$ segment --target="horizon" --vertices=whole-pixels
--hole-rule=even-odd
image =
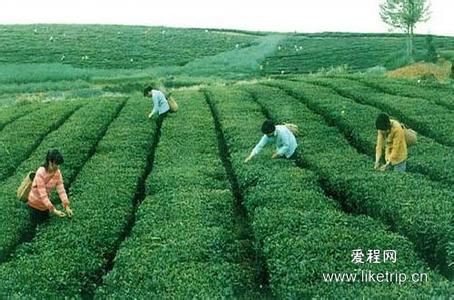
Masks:
[[[148,25],[138,24],[94,23],[19,23],[13,24],[0,24],[0,26],[61,26],[115,26],[138,27],[152,27],[159,28],[182,29],[186,29],[221,31],[227,31],[250,32],[251,34],[256,33],[265,33],[290,34],[294,33],[299,34],[359,34],[386,35],[407,35],[403,32],[376,32],[354,31],[316,31],[312,32],[296,31],[279,31],[259,30],[255,30],[236,28],[225,28],[221,27],[217,28],[213,27],[186,27],[166,25]],[[426,36],[428,35],[444,37],[454,37],[454,35],[447,35],[431,33],[414,33],[415,36]]]
[[[392,30],[379,17],[379,5],[383,0],[347,0],[340,2],[335,2],[328,0],[320,0],[316,2],[289,0],[282,0],[278,4],[262,3],[256,0],[246,2],[238,0],[222,1],[195,0],[183,2],[176,0],[169,0],[157,6],[145,0],[115,1],[101,0],[94,2],[88,0],[70,1],[43,0],[39,1],[17,0],[6,0],[0,12],[0,25],[26,25],[49,24],[76,25],[114,25],[182,28],[217,29],[286,33],[296,32],[301,33],[339,32],[346,33],[403,33],[400,31]],[[454,5],[446,0],[431,0],[431,17],[428,22],[416,24],[415,34],[450,36],[454,36],[454,21],[449,14]]]

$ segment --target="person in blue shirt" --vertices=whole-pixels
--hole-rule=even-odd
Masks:
[[[254,148],[250,154],[245,160],[245,163],[249,161],[256,155],[270,142],[276,142],[276,150],[277,151],[273,152],[272,158],[283,157],[292,158],[296,155],[295,151],[297,147],[297,142],[295,137],[293,133],[284,125],[276,125],[270,120],[266,120],[262,125],[261,129],[264,135],[259,142]]]
[[[155,114],[158,114],[158,118],[162,120],[169,113],[170,109],[169,103],[168,102],[164,93],[156,89],[155,90],[152,86],[148,86],[144,89],[143,93],[145,97],[152,97],[153,104],[153,108],[151,112],[148,116],[148,118],[152,118]]]

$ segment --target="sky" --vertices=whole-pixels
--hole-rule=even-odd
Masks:
[[[117,24],[206,28],[219,28],[287,32],[315,32],[330,31],[353,32],[389,32],[389,27],[381,21],[379,14],[379,5],[383,0],[259,0],[165,0],[161,1],[145,0],[0,0],[0,24],[62,23],[67,24]],[[416,33],[454,36],[454,0],[430,0],[432,13],[429,22],[417,24]]]

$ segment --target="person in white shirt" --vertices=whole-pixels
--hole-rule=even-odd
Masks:
[[[152,118],[157,112],[159,119],[163,120],[170,110],[170,107],[168,102],[164,93],[156,89],[155,90],[152,86],[148,86],[144,89],[143,93],[145,97],[152,97],[153,103],[153,108],[151,112],[148,116],[148,118]]]
[[[276,141],[276,150],[277,151],[273,152],[272,158],[280,157],[293,158],[297,147],[297,142],[295,137],[293,133],[284,125],[276,125],[270,120],[266,120],[262,125],[262,131],[264,135],[259,142],[254,148],[250,154],[244,161],[247,162],[260,152],[269,142]]]

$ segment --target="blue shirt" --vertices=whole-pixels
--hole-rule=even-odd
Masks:
[[[165,97],[165,96],[161,91],[157,90],[152,90],[152,92],[153,108],[152,113],[158,112],[159,116],[160,115],[167,112],[170,108],[166,98]]]
[[[252,151],[253,156],[257,155],[269,142],[276,141],[276,146],[277,154],[281,156],[284,155],[288,158],[292,156],[295,151],[297,147],[297,142],[295,137],[291,131],[287,127],[283,125],[276,125],[276,129],[273,136],[269,137],[266,135],[263,136],[259,142]]]

